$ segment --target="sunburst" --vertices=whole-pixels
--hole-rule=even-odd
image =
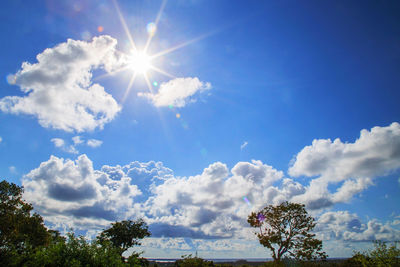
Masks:
[[[154,60],[158,58],[202,39],[212,34],[212,33],[202,35],[186,42],[177,45],[157,53],[153,55],[149,55],[147,52],[153,38],[156,32],[162,13],[167,1],[163,0],[163,1],[157,15],[155,22],[148,25],[148,37],[145,46],[143,50],[139,50],[136,45],[118,5],[117,0],[113,0],[117,13],[129,41],[131,48],[131,52],[128,56],[128,62],[126,66],[114,72],[125,70],[132,70],[132,75],[121,102],[124,103],[132,87],[137,76],[142,75],[146,82],[149,91],[153,94],[152,85],[149,78],[148,70],[152,70],[155,71],[171,78],[175,78],[177,77],[160,68],[153,65]]]
[[[145,51],[133,51],[131,55],[129,57],[129,68],[135,72],[142,74],[146,74],[148,70],[152,67],[151,62],[151,56],[147,55]]]

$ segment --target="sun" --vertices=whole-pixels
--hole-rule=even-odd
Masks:
[[[153,94],[153,86],[158,86],[158,82],[156,81],[151,82],[148,72],[150,70],[165,75],[172,79],[176,79],[177,77],[154,65],[152,61],[176,50],[198,41],[214,33],[213,32],[201,35],[197,37],[185,42],[151,55],[148,55],[147,52],[150,46],[151,42],[157,31],[157,26],[160,20],[160,18],[166,4],[167,0],[163,0],[155,21],[148,23],[146,28],[148,33],[148,37],[143,49],[138,49],[133,39],[129,29],[119,7],[117,0],[114,0],[114,5],[121,23],[125,32],[131,48],[133,50],[127,55],[128,62],[125,62],[124,66],[112,72],[113,73],[125,70],[131,71],[132,75],[121,101],[123,104],[128,96],[134,83],[134,82],[138,75],[141,75],[144,79],[147,85],[149,92]]]
[[[146,74],[148,70],[152,67],[151,62],[151,57],[148,55],[143,51],[133,51],[129,59],[130,63],[129,62],[129,66],[134,72],[142,74]]]

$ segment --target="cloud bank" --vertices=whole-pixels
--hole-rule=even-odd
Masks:
[[[236,163],[230,170],[225,163],[218,162],[212,163],[199,174],[186,177],[176,177],[171,169],[167,168],[160,162],[132,162],[126,165],[109,166],[105,165],[98,170],[93,169],[93,162],[85,155],[81,155],[74,161],[53,156],[23,177],[25,192],[24,197],[45,217],[46,221],[61,227],[67,222],[69,228],[98,230],[116,220],[142,218],[148,222],[154,237],[165,238],[185,238],[215,240],[254,238],[246,220],[249,213],[270,204],[278,204],[286,200],[305,203],[309,210],[320,209],[320,213],[312,213],[319,216],[317,232],[325,240],[360,241],[375,239],[394,240],[400,237],[399,225],[397,221],[382,223],[375,219],[364,222],[355,214],[344,211],[328,211],[321,209],[337,203],[347,201],[353,196],[372,184],[373,179],[383,176],[400,167],[400,159],[396,154],[399,148],[400,126],[397,122],[385,127],[374,127],[370,131],[362,130],[360,137],[353,143],[343,143],[337,139],[333,142],[329,140],[314,140],[312,145],[301,149],[289,170],[290,174],[311,176],[309,184],[302,184],[292,178],[285,177],[284,173],[258,160]],[[336,190],[328,190],[327,184],[340,182]],[[377,162],[361,170],[356,166],[364,166],[370,161]],[[76,143],[83,143],[82,139],[75,138]]]

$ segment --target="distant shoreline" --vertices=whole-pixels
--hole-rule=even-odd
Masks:
[[[214,263],[231,262],[243,261],[252,262],[266,262],[273,261],[273,259],[271,258],[203,258],[204,260],[211,261],[216,262]],[[145,258],[148,260],[152,262],[166,262],[164,263],[170,262],[174,262],[177,260],[183,259],[181,258]],[[331,257],[333,258],[328,258],[325,260],[330,261],[334,261],[339,260],[339,261],[348,259],[348,257]]]

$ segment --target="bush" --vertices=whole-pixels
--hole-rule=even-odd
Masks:
[[[175,266],[180,267],[200,267],[215,266],[213,262],[212,261],[208,261],[201,258],[196,257],[192,257],[191,253],[190,255],[186,255],[182,256],[182,259],[178,260],[175,262]]]
[[[66,241],[61,241],[53,243],[47,247],[43,247],[34,254],[26,264],[28,266],[46,266],[50,267],[55,266],[111,266],[124,266],[125,264],[119,254],[119,250],[115,248],[109,243],[102,243],[101,247],[97,242],[88,243],[83,237],[75,237],[74,233],[69,233]]]
[[[397,245],[399,244],[396,241],[393,245],[388,246],[386,242],[378,241],[374,241],[374,249],[370,250],[366,252],[355,252],[352,257],[345,263],[349,266],[360,266],[364,267],[371,266],[400,266],[400,250]]]

